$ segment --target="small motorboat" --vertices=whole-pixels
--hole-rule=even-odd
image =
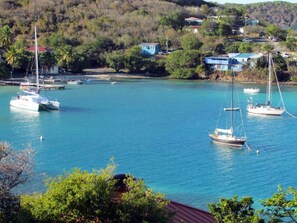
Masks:
[[[259,93],[260,91],[260,89],[258,88],[244,88],[244,93],[255,94],[255,93]]]
[[[66,84],[77,85],[82,84],[85,82],[81,80],[70,80],[66,82],[68,83]]]

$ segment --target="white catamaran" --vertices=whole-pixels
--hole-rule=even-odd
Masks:
[[[285,109],[283,105],[283,101],[281,96],[282,107],[274,107],[271,105],[272,93],[272,86],[271,88],[272,82],[272,73],[274,73],[275,74],[275,78],[278,88],[281,97],[280,88],[278,82],[277,76],[276,75],[275,72],[272,71],[272,55],[270,54],[268,55],[269,67],[269,71],[267,87],[266,103],[265,104],[253,103],[252,98],[251,99],[248,104],[247,107],[247,109],[248,113],[260,115],[265,115],[278,116],[282,115],[285,111]]]
[[[215,128],[214,133],[209,133],[209,137],[213,140],[213,142],[230,146],[235,147],[240,147],[245,144],[246,140],[243,123],[241,110],[239,104],[235,106],[234,99],[234,74],[232,71],[231,92],[231,106],[223,109],[224,113],[230,118],[226,119],[228,120],[228,128],[222,129],[224,128]],[[240,113],[236,115],[240,117],[241,122],[235,127],[235,113]]]
[[[17,108],[35,111],[46,110],[59,110],[60,103],[58,101],[54,101],[50,100],[46,97],[40,95],[39,77],[38,62],[38,51],[37,34],[36,27],[34,27],[35,35],[35,48],[36,78],[36,89],[32,90],[22,91],[24,92],[16,97],[15,97],[10,100],[10,106],[16,107]]]

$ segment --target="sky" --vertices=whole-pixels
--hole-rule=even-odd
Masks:
[[[279,1],[277,0],[207,0],[205,1],[212,2],[216,2],[221,4],[230,3],[244,4],[257,3],[262,2],[266,2]],[[297,5],[297,0],[281,0],[284,1],[292,3],[296,3]]]

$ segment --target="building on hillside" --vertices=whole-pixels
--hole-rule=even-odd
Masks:
[[[185,21],[186,25],[201,26],[203,21],[204,20],[194,17],[189,17],[185,19]]]
[[[220,71],[225,71],[229,70],[233,65],[233,70],[236,71],[242,71],[244,67],[244,66],[248,66],[252,68],[255,67],[257,59],[263,56],[262,54],[244,53],[229,53],[228,56],[217,56],[205,57],[204,62],[207,68],[210,69]]]
[[[191,31],[195,33],[198,33],[201,28],[203,21],[204,20],[194,17],[189,17],[185,19],[185,23],[186,25],[185,29],[189,31]]]
[[[246,53],[229,53],[228,56],[231,60],[232,59],[234,67],[234,71],[242,71],[245,65],[246,67],[247,65],[252,68],[256,66],[256,60],[262,57],[263,56],[262,54]]]
[[[245,18],[245,26],[254,26],[259,25],[259,20],[255,19]]]
[[[141,48],[141,54],[144,56],[153,56],[157,54],[161,51],[161,48],[159,43],[142,43],[139,45]]]
[[[219,56],[212,56],[210,57],[205,57],[204,62],[207,68],[209,69],[221,71],[226,71],[230,69],[232,64],[231,62],[231,58],[227,57]]]

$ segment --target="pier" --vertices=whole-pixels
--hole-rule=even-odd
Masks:
[[[65,89],[65,85],[55,84],[41,84],[39,85],[41,89],[48,90],[63,90]],[[24,82],[20,80],[0,80],[0,85],[16,86],[20,86],[21,82],[22,83]],[[31,83],[30,86],[36,87],[36,84],[35,83]]]

